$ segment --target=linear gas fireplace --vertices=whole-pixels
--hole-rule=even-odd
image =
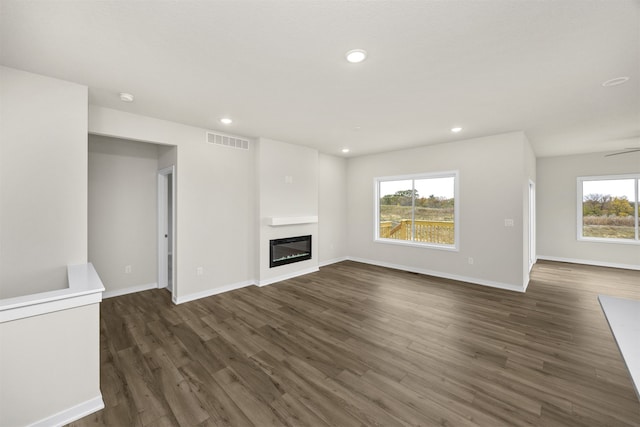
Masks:
[[[311,259],[312,257],[311,235],[302,236],[270,240],[270,268]]]

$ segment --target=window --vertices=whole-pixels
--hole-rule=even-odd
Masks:
[[[616,176],[590,177],[578,177],[578,240],[584,240],[623,243],[639,243],[638,206],[638,196],[640,181],[640,175],[620,175]]]
[[[375,233],[375,240],[380,242],[432,247],[456,250],[458,239],[458,172],[444,172],[443,173],[425,174],[396,177],[384,177],[375,179],[376,214]]]

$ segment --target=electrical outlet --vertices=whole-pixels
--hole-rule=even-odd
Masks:
[[[293,182],[293,176],[285,176],[285,183],[288,184],[292,184]]]
[[[197,267],[196,272],[197,276],[202,276],[203,274],[203,267]]]
[[[130,265],[126,265],[125,268],[125,274],[130,274],[132,271],[132,266]]]
[[[514,220],[512,219],[505,219],[504,222],[505,227],[514,227]]]
[[[468,264],[473,265],[474,263],[474,259],[471,257],[469,257],[468,260]]]

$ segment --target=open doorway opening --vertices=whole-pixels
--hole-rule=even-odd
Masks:
[[[158,170],[158,287],[167,289],[175,296],[174,290],[175,282],[175,184],[175,165]]]
[[[106,288],[102,298],[111,297],[158,288],[160,283],[158,275],[158,246],[163,240],[158,240],[159,219],[158,204],[158,170],[177,164],[177,146],[163,145],[145,141],[137,141],[100,135],[88,134],[88,257],[95,267]],[[173,240],[167,250],[171,249],[173,271],[169,275],[168,266],[166,280],[161,287],[167,287],[169,278],[175,295],[176,283],[175,260],[177,256]],[[177,181],[177,165],[175,171],[167,171],[172,177],[164,177],[163,186]],[[170,203],[175,207],[176,189],[174,185],[165,189],[163,194],[170,194],[173,198]],[[170,217],[172,228],[166,232],[167,238],[176,236],[175,219]]]
[[[528,214],[529,222],[529,234],[528,238],[529,246],[528,250],[529,268],[529,272],[537,261],[536,250],[536,207],[535,202],[536,198],[535,189],[535,183],[530,180],[529,183],[529,216]]]

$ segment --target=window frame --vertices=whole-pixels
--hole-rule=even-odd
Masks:
[[[640,184],[640,174],[619,174],[617,175],[587,176],[577,177],[577,201],[576,205],[577,221],[577,240],[587,242],[608,243],[632,245],[640,245],[640,226],[638,217]],[[634,207],[634,214],[635,239],[612,238],[583,236],[583,232],[583,183],[590,181],[623,180],[626,179],[633,180],[636,201],[633,203]]]
[[[373,181],[374,189],[374,242],[379,243],[422,248],[434,249],[459,252],[460,230],[460,197],[459,170],[446,171],[391,176],[375,177]],[[454,177],[454,241],[453,245],[414,241],[383,238],[380,237],[380,183],[392,181],[412,180],[412,191],[415,187],[415,180],[443,178],[449,178]],[[412,202],[412,221],[414,221],[415,215],[415,197]]]

